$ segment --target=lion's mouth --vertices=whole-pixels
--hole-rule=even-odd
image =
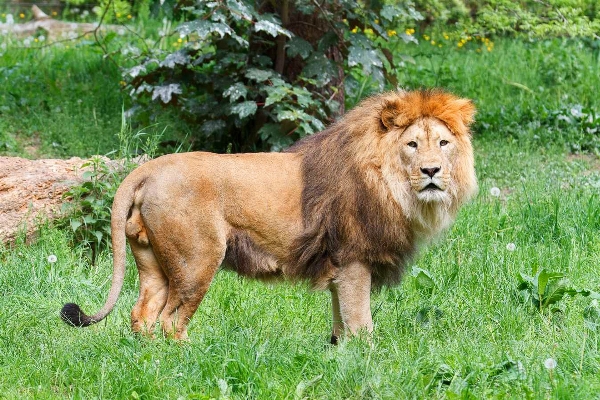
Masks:
[[[431,182],[421,190],[421,192],[430,191],[441,191],[442,189],[438,186],[432,182]]]

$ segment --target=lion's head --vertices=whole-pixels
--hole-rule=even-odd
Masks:
[[[299,269],[307,268],[303,275],[316,276],[323,270],[327,259],[333,259],[335,263],[358,258],[372,265],[380,265],[381,282],[395,281],[399,278],[401,267],[414,252],[419,242],[428,241],[452,223],[460,206],[477,191],[477,187],[469,128],[476,110],[471,101],[440,91],[427,91],[402,91],[390,92],[368,98],[326,130],[304,140],[291,149],[304,154],[303,169],[305,187],[303,191],[303,215],[306,233],[298,244],[298,250],[294,255]]]
[[[459,207],[477,191],[473,155],[468,126],[472,123],[475,109],[470,100],[462,99],[440,91],[395,92],[382,97],[379,133],[372,132],[371,141],[374,135],[380,137],[379,154],[384,178],[395,198],[409,218],[417,223],[428,237],[447,227],[453,220]],[[365,135],[363,139],[369,139],[369,135]]]

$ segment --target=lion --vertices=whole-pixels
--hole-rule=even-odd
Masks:
[[[153,336],[158,322],[165,336],[186,340],[188,323],[206,294],[213,278],[221,266],[243,276],[265,280],[307,281],[314,290],[330,290],[332,301],[332,344],[341,337],[374,330],[369,300],[372,289],[399,282],[404,268],[420,247],[448,228],[454,220],[460,207],[477,192],[470,128],[476,110],[471,101],[440,90],[391,91],[369,97],[325,130],[303,139],[281,153],[220,154],[197,152],[166,155],[141,165],[125,178],[115,194],[111,221],[114,268],[111,287],[105,304],[95,315],[87,316],[77,304],[67,303],[61,311],[62,318],[73,326],[88,326],[104,319],[115,306],[123,284],[126,260],[126,240],[130,245],[139,273],[139,297],[131,312],[132,331]]]

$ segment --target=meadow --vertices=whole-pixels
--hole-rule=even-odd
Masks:
[[[328,293],[310,291],[304,284],[266,284],[243,279],[221,270],[189,327],[189,343],[136,337],[129,329],[129,313],[137,296],[137,274],[131,257],[120,301],[106,321],[86,329],[70,328],[57,315],[64,302],[77,302],[87,311],[97,310],[107,294],[112,268],[110,252],[100,252],[96,265],[90,265],[85,249],[74,243],[69,232],[50,225],[42,226],[38,240],[27,245],[22,238],[12,246],[0,246],[0,398],[190,398],[430,399],[528,398],[533,399],[599,399],[600,387],[600,307],[592,292],[600,292],[600,165],[596,114],[592,110],[599,110],[600,64],[583,43],[555,40],[539,41],[499,40],[491,52],[445,50],[438,47],[406,49],[416,62],[405,64],[404,87],[441,86],[473,99],[480,110],[473,135],[480,194],[462,210],[453,228],[435,243],[424,249],[408,268],[400,286],[383,289],[372,296],[375,330],[371,341],[357,338],[329,346],[330,308]],[[62,47],[36,52],[25,49],[8,50],[0,60],[0,153],[32,157],[86,156],[119,150],[115,135],[119,130],[125,94],[119,92],[120,73],[91,44],[77,49]],[[164,118],[156,128],[176,137],[171,120]],[[523,281],[539,272],[538,280],[528,286]]]

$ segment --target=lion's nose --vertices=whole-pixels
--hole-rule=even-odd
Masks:
[[[439,172],[441,168],[439,167],[432,167],[430,168],[420,168],[422,172],[432,178],[433,178],[435,174]]]

